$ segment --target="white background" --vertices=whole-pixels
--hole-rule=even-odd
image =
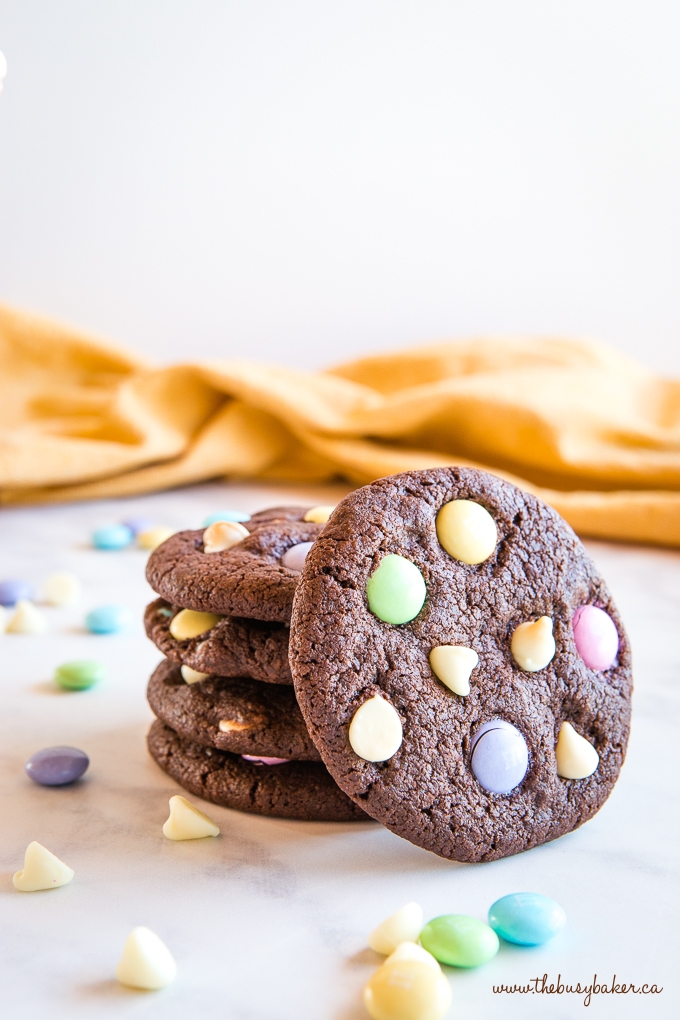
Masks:
[[[366,352],[446,337],[494,333],[596,335],[667,371],[680,372],[680,113],[679,6],[654,0],[535,0],[444,0],[239,0],[1,0],[0,44],[10,67],[0,106],[0,299],[57,317],[165,360],[237,354],[314,367]]]

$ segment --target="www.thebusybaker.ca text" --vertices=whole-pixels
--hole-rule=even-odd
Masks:
[[[583,1006],[589,1006],[592,996],[601,994],[616,995],[631,994],[640,995],[659,994],[663,991],[663,987],[659,987],[654,983],[635,984],[630,982],[618,982],[615,974],[610,983],[599,983],[595,974],[591,983],[585,984],[578,982],[574,984],[563,982],[560,973],[556,982],[550,982],[549,975],[545,974],[541,977],[532,978],[525,984],[504,985],[492,986],[494,994],[568,994],[583,995]]]

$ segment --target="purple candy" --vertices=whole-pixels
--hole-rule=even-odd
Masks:
[[[34,594],[32,585],[23,580],[17,579],[8,579],[0,582],[0,605],[8,607],[14,606],[20,600],[32,600]]]
[[[281,564],[288,569],[298,572],[302,570],[308,553],[314,542],[303,542],[290,547],[284,554],[281,559]]]
[[[471,767],[476,778],[482,787],[490,792],[501,794],[508,793],[522,782],[528,767],[528,750],[524,737],[515,727],[500,718],[486,723],[478,729],[473,738]]]
[[[135,537],[139,534],[150,530],[155,526],[155,522],[151,519],[143,516],[136,516],[125,520],[122,523],[132,532]]]
[[[576,647],[584,662],[589,668],[602,671],[609,669],[614,663],[618,654],[619,644],[619,636],[613,620],[605,611],[594,605],[585,605],[576,610],[572,622]]]
[[[25,770],[28,776],[38,784],[46,786],[59,786],[72,783],[83,775],[89,766],[89,758],[82,750],[68,746],[56,746],[43,749],[32,755],[26,763]]]
[[[257,765],[268,765],[268,766],[286,763],[290,760],[288,759],[271,757],[247,755],[244,754],[240,756],[245,760]]]

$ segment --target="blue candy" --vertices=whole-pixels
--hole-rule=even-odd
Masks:
[[[130,527],[124,524],[114,524],[101,527],[95,530],[92,535],[92,545],[96,548],[102,550],[117,550],[127,547],[133,541],[134,535]]]
[[[0,605],[8,607],[15,605],[20,600],[32,600],[34,595],[33,588],[28,582],[18,579],[9,579],[0,582]]]
[[[105,605],[97,608],[88,613],[85,619],[85,625],[90,632],[97,634],[110,634],[118,632],[126,626],[130,619],[130,612],[126,607],[118,605]]]
[[[251,519],[251,515],[235,510],[227,510],[214,513],[207,516],[203,522],[203,528],[208,527],[213,523],[222,521],[229,522],[242,523]]]
[[[499,936],[505,940],[519,945],[532,946],[541,945],[556,935],[566,925],[566,914],[562,907],[552,899],[537,893],[517,893],[507,895],[498,900],[490,907],[488,917],[489,924]]]
[[[83,775],[89,766],[89,758],[82,750],[68,746],[56,746],[43,749],[32,755],[26,763],[25,770],[28,776],[38,784],[46,786],[59,786],[72,783]]]
[[[122,522],[123,526],[127,527],[135,537],[140,533],[151,530],[154,526],[155,522],[150,518],[142,516],[136,516],[127,519]]]

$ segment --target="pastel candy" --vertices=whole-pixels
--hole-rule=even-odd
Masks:
[[[435,969],[420,959],[405,958],[386,962],[377,970],[364,988],[363,999],[366,1010],[373,1020],[441,1020],[449,1010],[452,998],[450,984],[439,968]]]
[[[592,744],[579,734],[568,721],[562,723],[555,750],[558,774],[561,778],[578,780],[586,778],[595,772],[599,764],[599,756]]]
[[[94,634],[111,634],[119,632],[129,623],[130,613],[127,607],[115,604],[97,607],[85,616],[85,627]]]
[[[213,513],[207,516],[203,522],[203,527],[206,528],[215,523],[221,521],[228,522],[243,523],[251,520],[251,515],[237,510],[226,510]]]
[[[391,915],[374,929],[369,935],[367,940],[370,948],[379,953],[386,955],[393,953],[400,944],[406,942],[416,942],[424,923],[422,906],[415,902],[409,902]]]
[[[528,672],[536,672],[548,665],[555,655],[556,647],[553,635],[553,624],[551,618],[547,616],[543,616],[535,621],[522,623],[514,631],[511,641],[511,651],[515,660],[522,670]]]
[[[170,815],[162,827],[163,834],[169,839],[179,841],[219,836],[220,829],[210,818],[184,797],[180,795],[174,795],[169,800]]]
[[[173,617],[169,627],[169,631],[172,637],[179,641],[187,640],[198,636],[212,629],[223,617],[216,614],[183,609]]]
[[[477,967],[487,962],[497,954],[499,947],[499,938],[490,926],[475,918],[463,915],[452,914],[438,917],[429,922],[423,929],[420,936],[420,944],[441,963],[462,968]]]
[[[46,621],[43,615],[32,602],[22,599],[17,602],[15,611],[6,626],[6,631],[10,633],[25,634],[37,634],[43,632],[46,628]]]
[[[593,605],[579,607],[574,615],[572,623],[576,647],[584,662],[589,668],[602,671],[609,669],[616,662],[619,646],[619,635],[613,620],[604,610]]]
[[[423,963],[440,974],[441,972],[441,967],[435,958],[425,949],[414,941],[406,940],[398,945],[387,957],[384,962],[384,966],[397,962],[408,960],[416,960]]]
[[[429,655],[430,666],[435,674],[442,683],[455,693],[461,696],[467,696],[471,690],[469,680],[473,669],[478,665],[479,657],[473,649],[464,646],[442,645],[432,649]]]
[[[125,943],[121,959],[115,971],[116,978],[123,985],[144,990],[158,990],[172,982],[176,976],[176,964],[168,949],[158,936],[146,927],[141,926],[133,929]]]
[[[54,678],[57,685],[68,690],[86,690],[98,683],[104,678],[106,671],[104,666],[99,661],[86,659],[87,660],[72,660],[57,667]]]
[[[552,899],[537,893],[529,893],[508,894],[492,904],[488,916],[489,924],[498,935],[505,940],[519,945],[532,946],[542,945],[557,934],[566,925],[566,915],[562,907]]]
[[[167,526],[156,526],[147,530],[139,532],[136,537],[138,547],[145,550],[153,551],[175,533],[173,529]]]
[[[287,763],[290,759],[286,759],[273,757],[250,755],[242,754],[241,758],[256,765],[261,765],[272,766]]]
[[[23,869],[15,873],[13,877],[13,886],[19,891],[26,892],[39,891],[61,887],[69,883],[74,878],[74,871],[38,842],[33,840],[26,849]]]
[[[508,793],[522,782],[528,767],[528,751],[525,739],[515,727],[503,720],[497,719],[485,723],[473,736],[471,767],[476,778],[482,787],[490,792],[500,794]]]
[[[298,572],[302,570],[308,553],[314,543],[312,542],[303,542],[290,547],[281,558],[281,564],[288,569]]]
[[[89,766],[89,758],[82,750],[68,746],[56,746],[43,749],[33,754],[25,764],[25,772],[32,780],[40,785],[49,786],[60,786],[73,783],[83,775]]]
[[[387,760],[393,756],[402,744],[403,730],[400,717],[392,705],[383,697],[376,695],[362,704],[354,715],[349,728],[348,737],[351,747],[357,755],[365,760],[375,762]]]
[[[426,595],[426,586],[422,574],[416,565],[404,557],[394,554],[388,554],[381,561],[377,569],[368,580],[366,587],[366,594],[370,610],[380,619],[390,624],[401,625],[415,618],[424,604]]]
[[[306,512],[302,521],[314,523],[326,523],[336,507],[333,505],[319,505],[311,508]]]
[[[148,517],[140,516],[133,516],[122,522],[124,526],[128,528],[132,533],[136,537],[141,533],[151,530],[154,526],[154,521]]]
[[[437,514],[436,523],[437,536],[440,544],[453,558],[469,565],[479,564],[485,560],[494,552],[498,539],[496,524],[490,513],[478,503],[468,500],[461,499],[451,501],[443,505]]]
[[[121,524],[113,524],[97,528],[92,535],[92,545],[99,550],[118,550],[127,547],[133,540],[134,536],[132,531],[127,525]]]
[[[203,534],[204,553],[212,553],[226,551],[249,536],[249,532],[241,523],[234,522],[217,521],[206,528]]]
[[[11,607],[21,600],[31,600],[33,597],[33,587],[29,582],[19,579],[7,579],[0,582],[0,605],[7,607]]]
[[[51,574],[43,584],[43,600],[51,606],[64,606],[75,602],[81,594],[81,583],[75,575],[67,572]]]

